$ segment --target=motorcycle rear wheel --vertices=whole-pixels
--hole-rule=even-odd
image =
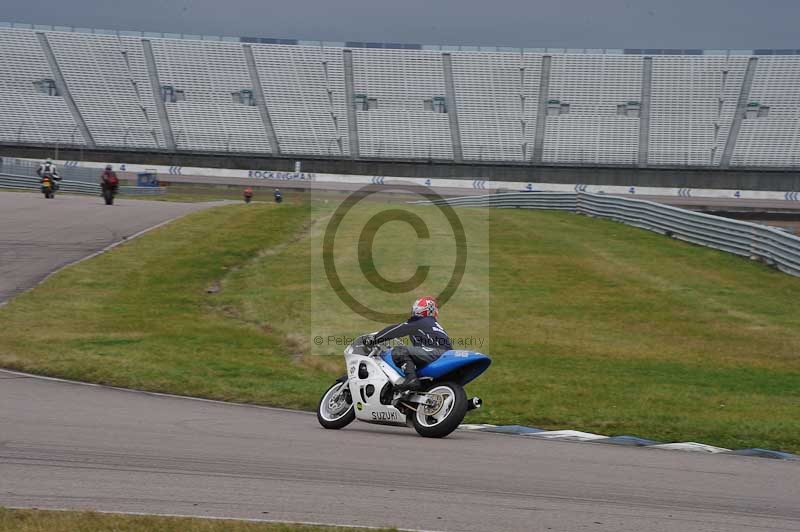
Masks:
[[[437,397],[434,405],[419,405],[416,412],[412,413],[411,418],[414,427],[418,434],[424,437],[439,438],[445,437],[455,430],[463,420],[468,410],[468,404],[466,393],[461,385],[449,382],[435,384],[425,393]]]
[[[320,425],[327,429],[340,429],[351,423],[355,418],[355,412],[354,405],[345,381],[341,383],[337,381],[324,393],[317,407],[317,418]]]

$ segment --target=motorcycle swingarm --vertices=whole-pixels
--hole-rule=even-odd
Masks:
[[[415,411],[418,408],[414,405],[421,405],[423,406],[430,405],[429,400],[428,394],[425,392],[416,392],[412,394],[407,396],[403,395],[394,400],[393,404],[402,404],[407,407]]]

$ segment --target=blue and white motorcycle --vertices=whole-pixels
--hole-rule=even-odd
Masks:
[[[319,422],[325,429],[341,429],[357,419],[368,423],[399,426],[411,426],[423,437],[444,438],[458,427],[468,411],[480,407],[482,403],[479,397],[468,398],[463,387],[483,373],[491,364],[491,358],[478,352],[458,350],[448,350],[439,358],[416,371],[423,387],[418,391],[397,391],[397,385],[404,381],[404,373],[392,360],[390,347],[380,345],[369,348],[363,345],[364,336],[359,336],[344,351],[347,374],[339,378],[323,395],[318,405],[317,416]]]

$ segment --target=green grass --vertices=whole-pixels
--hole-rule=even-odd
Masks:
[[[485,398],[485,408],[469,414],[468,422],[517,423],[552,429],[573,428],[610,435],[629,434],[665,441],[695,441],[735,448],[755,446],[800,452],[800,319],[795,306],[800,297],[800,280],[746,260],[615,223],[561,213],[463,209],[458,211],[468,236],[470,255],[465,281],[440,316],[451,337],[483,337],[494,364],[469,390]],[[310,409],[333,376],[342,374],[341,346],[315,346],[311,340],[316,334],[358,334],[381,326],[350,313],[326,285],[318,254],[331,205],[263,204],[219,208],[196,213],[67,270],[0,310],[0,366],[149,390]],[[454,250],[446,245],[448,231],[434,208],[414,208],[432,227],[431,241],[419,245],[409,225],[390,223],[376,233],[375,268],[394,282],[411,276],[418,262],[432,264],[432,275],[418,292],[439,286],[450,273],[434,266],[451,263]],[[383,296],[362,280],[358,255],[344,247],[337,255],[337,267],[351,292],[382,310],[406,312],[410,295]],[[353,211],[354,221],[337,235],[337,247],[358,238],[360,224],[384,206],[379,202],[361,204]],[[60,317],[53,329],[39,330],[38,317],[54,310]]]
[[[246,187],[223,185],[216,186],[210,185],[172,183],[166,188],[166,194],[159,196],[131,196],[125,199],[141,199],[165,201],[194,202],[201,202],[223,200],[243,201],[243,192]],[[273,201],[272,193],[274,189],[268,188],[252,187],[254,192],[253,202],[262,202]]]
[[[77,532],[182,532],[359,532],[363,530],[355,528],[314,526],[290,524],[245,522],[229,519],[225,520],[128,515],[73,511],[19,510],[12,510],[0,508],[0,532],[60,532],[64,531]],[[376,532],[390,532],[397,529],[383,529]]]

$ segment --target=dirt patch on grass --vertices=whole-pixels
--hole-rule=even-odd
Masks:
[[[267,322],[246,318],[240,308],[230,305],[216,306],[212,303],[210,308],[223,314],[226,318],[250,325],[259,330],[264,335],[278,339],[285,348],[285,353],[293,362],[304,363],[309,360],[310,347],[307,335],[297,332],[289,332],[284,334],[273,325]],[[243,263],[227,271],[224,277],[214,283],[205,290],[209,294],[217,294],[223,291],[226,281],[234,275],[251,266],[271,257],[277,256],[285,252],[289,247],[309,238],[313,227],[318,223],[322,217],[308,219],[291,237],[276,245],[265,248]],[[318,366],[316,363],[309,366]]]

